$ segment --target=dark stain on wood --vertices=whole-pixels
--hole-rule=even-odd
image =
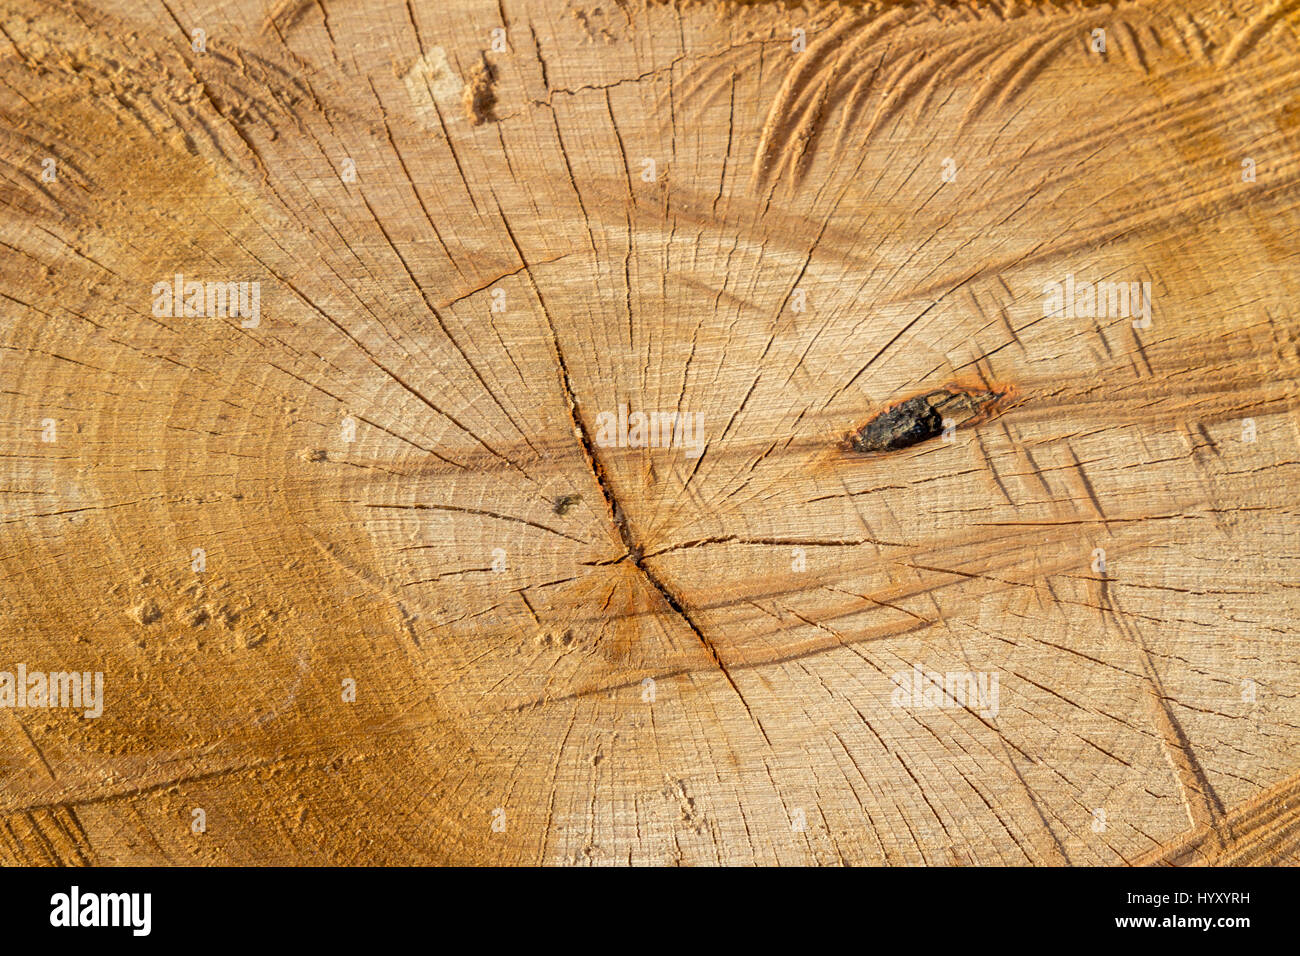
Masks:
[[[566,514],[575,505],[581,500],[580,496],[576,494],[567,494],[555,499],[553,506],[553,513],[562,516]]]
[[[951,386],[906,399],[891,406],[845,437],[844,446],[857,453],[879,453],[900,450],[942,435],[947,427],[959,428],[978,423],[986,419],[1013,390],[1009,388],[997,390]]]

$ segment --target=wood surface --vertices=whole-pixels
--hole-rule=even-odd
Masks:
[[[103,716],[33,706],[0,709],[0,862],[55,864],[1294,864],[1300,855],[1296,518],[1300,148],[1300,2],[1161,3],[672,4],[634,0],[102,0],[0,0],[0,668],[103,673]],[[947,389],[1005,396],[915,445],[862,453],[844,438],[899,402]],[[258,283],[258,316],[159,314],[156,285],[185,281]],[[1071,281],[1150,283],[1150,319],[1050,306],[1050,286]],[[919,672],[997,680],[997,703],[899,697],[896,676]],[[621,407],[699,425],[666,448],[609,441]]]

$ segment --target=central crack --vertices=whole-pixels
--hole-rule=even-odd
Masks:
[[[626,553],[620,560],[629,560],[641,573],[651,586],[694,633],[738,697],[759,730],[770,745],[770,740],[760,722],[754,714],[714,646],[694,619],[682,601],[645,561],[644,549],[636,540],[626,516],[609,484],[603,465],[590,442],[585,426],[579,423],[578,432],[597,483],[608,506]]]
[[[550,332],[556,360],[575,435],[579,441],[626,551],[623,560],[630,560],[676,615],[690,628],[733,690],[753,722],[770,747],[771,742],[714,646],[694,619],[682,601],[645,562],[644,549],[637,541],[609,482],[581,413],[577,397],[551,313],[508,221],[502,213],[502,220],[508,235],[517,252],[530,284],[539,301]]]
[[[646,562],[644,548],[636,539],[626,515],[613,490],[580,412],[576,398],[571,388],[568,372],[557,343],[557,354],[563,381],[568,397],[576,435],[580,442],[599,489],[609,509],[611,519],[618,532],[626,553],[615,562],[630,561],[675,614],[690,628],[733,690],[763,737],[770,744],[766,731],[750,707],[712,641],[707,637],[682,600]]]

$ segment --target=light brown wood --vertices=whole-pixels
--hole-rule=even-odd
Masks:
[[[537,0],[45,3],[0,1],[0,359],[3,438],[0,670],[102,672],[103,716],[32,706],[1,709],[0,859],[13,863],[1077,864],[1297,861],[1297,764],[1296,327],[1300,3],[1219,3],[1192,15],[1176,3],[808,6]],[[843,437],[894,403],[949,387],[1007,390],[1000,407],[915,445],[873,456],[844,448]],[[258,283],[258,313],[175,315],[162,291],[178,274],[195,283]],[[1071,282],[1150,283],[1150,308],[1089,317],[1081,286],[1071,312],[1048,289]],[[617,447],[619,406],[698,425],[667,447]],[[955,701],[901,688],[916,672],[969,676],[986,696]]]

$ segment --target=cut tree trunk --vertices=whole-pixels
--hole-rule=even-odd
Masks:
[[[1,711],[0,861],[15,863],[1295,863],[1300,856],[1296,525],[1300,3],[1222,2],[1192,16],[1169,4],[690,5],[627,0],[222,0],[0,1],[2,495],[0,671],[103,673],[102,716],[12,699]]]

